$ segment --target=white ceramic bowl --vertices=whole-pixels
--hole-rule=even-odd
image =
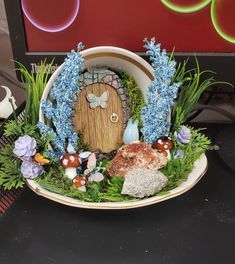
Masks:
[[[89,70],[99,67],[107,67],[111,69],[125,72],[134,78],[146,100],[147,89],[153,77],[153,69],[149,63],[137,55],[129,51],[120,48],[103,46],[105,47],[98,47],[85,50],[80,53],[85,58],[84,66]],[[43,188],[33,180],[27,180],[28,187],[39,195],[62,204],[75,207],[94,209],[127,209],[145,206],[167,200],[182,194],[192,188],[201,178],[205,174],[207,167],[207,159],[205,155],[202,155],[195,163],[195,167],[189,175],[187,180],[175,189],[173,189],[166,194],[138,200],[125,202],[104,202],[98,203],[84,202],[48,191]],[[43,94],[42,99],[47,100],[52,85],[62,69],[62,64],[54,73],[51,77],[47,85]],[[39,121],[45,122],[43,114],[40,109]]]
[[[151,65],[146,61],[142,58],[134,53],[127,50],[115,47],[107,46],[101,46],[84,50],[80,53],[85,60],[84,67],[90,70],[99,67],[107,67],[114,70],[121,71],[126,73],[134,78],[144,97],[146,100],[147,89],[150,83],[153,78],[153,69]],[[47,84],[43,93],[42,100],[46,100],[50,92],[52,85],[57,77],[61,71],[63,63],[52,75]],[[44,115],[40,109],[39,116],[39,121],[44,123]]]

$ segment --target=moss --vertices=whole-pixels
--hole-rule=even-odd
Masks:
[[[141,128],[142,126],[141,111],[145,103],[144,98],[138,86],[133,78],[129,76],[125,73],[121,73],[121,81],[124,87],[126,87],[130,102],[129,100],[129,102],[132,113],[132,120],[138,120],[139,122],[139,127]]]
[[[45,176],[37,179],[38,184],[45,189],[58,194],[70,197],[76,199],[88,202],[117,202],[129,200],[133,200],[132,197],[125,196],[121,194],[122,186],[124,181],[124,177],[116,177],[112,179],[106,179],[100,183],[90,182],[87,183],[87,192],[82,192],[73,187],[71,180],[65,177],[63,171],[55,167],[53,167]]]
[[[77,146],[78,144],[78,149],[81,150],[79,149],[88,150],[90,149],[90,145],[89,144],[85,142],[83,133],[80,131],[78,133],[79,136]]]
[[[203,133],[201,133],[199,129],[190,128],[192,134],[192,138],[190,144],[181,144],[177,143],[177,142],[172,134],[170,136],[173,140],[174,145],[174,149],[179,149],[184,152],[184,156],[182,159],[178,158],[173,158],[173,149],[171,154],[172,158],[168,163],[167,166],[160,170],[168,177],[168,182],[166,186],[158,195],[162,193],[163,194],[168,191],[175,188],[187,179],[189,174],[194,167],[195,162],[206,150],[210,148],[211,143],[210,139],[206,137]]]
[[[111,179],[105,170],[103,173],[106,179],[100,183],[90,182],[87,183],[87,192],[82,192],[73,187],[71,181],[64,176],[64,170],[55,163],[50,166],[50,168],[44,177],[37,179],[37,182],[44,188],[50,191],[80,200],[88,202],[120,202],[130,200],[135,200],[134,198],[127,196],[121,194],[122,187],[124,182],[124,177],[115,177]],[[178,144],[173,135],[170,135],[173,140],[175,149],[180,149],[185,152],[183,159],[176,158],[172,158],[168,163],[161,171],[165,174],[168,179],[168,182],[165,188],[155,195],[163,195],[175,188],[185,181],[192,170],[194,166],[194,163],[205,151],[210,146],[211,142],[207,137],[198,130],[191,128],[192,138],[190,144]],[[103,161],[103,166],[107,168],[109,160],[105,159]],[[173,153],[171,153],[172,157],[173,157]]]

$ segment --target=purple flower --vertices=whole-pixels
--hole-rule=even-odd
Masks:
[[[177,149],[175,149],[173,153],[175,159],[176,158],[183,159],[184,155],[184,154],[183,150]]]
[[[24,159],[25,160],[29,160],[32,156],[36,154],[36,141],[34,138],[27,135],[20,137],[15,141],[15,148],[13,149],[13,153],[20,158]]]
[[[22,162],[21,167],[21,172],[23,176],[24,177],[26,178],[33,179],[41,175],[44,171],[42,166],[38,164],[32,162],[31,160],[27,161],[26,160]]]
[[[191,136],[191,132],[190,129],[185,126],[182,126],[179,131],[175,131],[174,134],[175,137],[178,144],[179,143],[184,144],[188,144],[190,142],[192,134]]]

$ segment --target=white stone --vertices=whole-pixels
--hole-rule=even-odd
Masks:
[[[166,186],[168,180],[166,176],[161,172],[157,170],[152,170],[143,168],[135,167],[127,173],[125,177],[125,179],[122,190],[122,194],[123,194],[138,198],[141,198],[153,195],[160,191],[162,188]]]

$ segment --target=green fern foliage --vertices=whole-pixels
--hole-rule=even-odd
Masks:
[[[11,120],[5,125],[4,130],[4,134],[6,137],[10,136],[19,137],[24,135],[35,136],[36,126],[22,121],[15,120]]]
[[[1,149],[0,156],[0,186],[3,186],[4,189],[9,190],[13,188],[21,188],[25,185],[25,180],[20,171],[20,166],[21,162],[20,160],[15,158],[12,151],[13,151],[13,146],[9,145],[7,145],[7,146]]]

